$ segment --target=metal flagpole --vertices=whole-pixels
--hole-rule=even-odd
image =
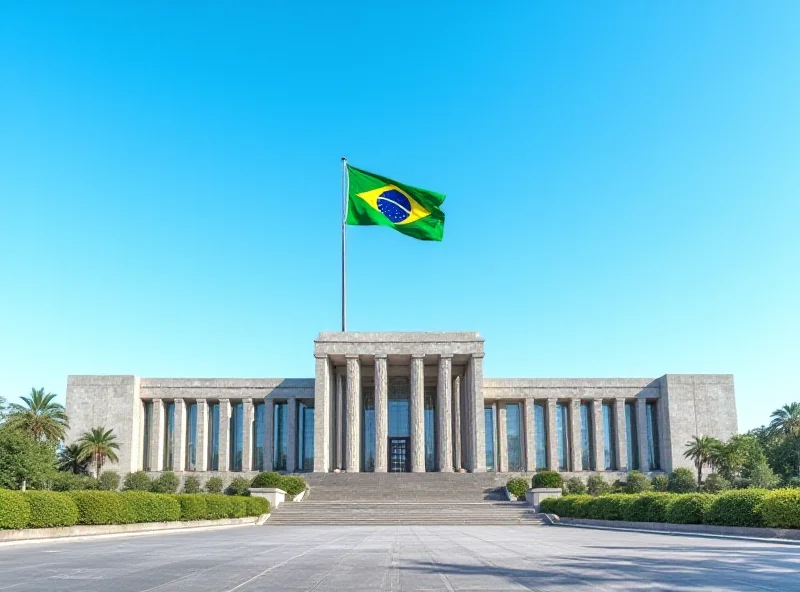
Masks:
[[[346,332],[346,227],[347,205],[347,164],[346,157],[341,157],[342,165],[342,280],[341,284],[342,290],[342,332]]]

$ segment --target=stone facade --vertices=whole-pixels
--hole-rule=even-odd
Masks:
[[[484,340],[476,333],[457,333],[321,333],[314,342],[315,374],[314,379],[157,379],[128,376],[69,376],[67,388],[67,409],[71,422],[68,442],[92,427],[113,428],[121,447],[117,469],[123,473],[136,470],[214,473],[261,470],[366,471],[487,471],[528,473],[546,467],[577,474],[593,471],[626,472],[633,461],[640,470],[669,470],[691,464],[682,456],[686,441],[699,434],[726,439],[738,431],[732,375],[670,375],[641,379],[500,379],[483,377]]]

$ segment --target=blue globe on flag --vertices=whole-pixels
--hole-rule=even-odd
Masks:
[[[377,199],[378,210],[382,213],[392,222],[396,224],[405,220],[410,215],[412,208],[410,201],[403,193],[394,189],[389,189],[381,194]]]

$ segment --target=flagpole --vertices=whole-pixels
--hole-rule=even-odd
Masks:
[[[341,324],[342,328],[342,332],[346,332],[346,227],[347,205],[347,161],[345,156],[341,158],[342,164],[342,261],[341,265],[342,271],[342,279],[341,283],[342,293],[341,299],[342,311],[342,319]]]

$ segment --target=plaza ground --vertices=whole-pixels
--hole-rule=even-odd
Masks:
[[[609,531],[552,526],[263,526],[141,536],[0,547],[0,591],[64,591],[163,592],[183,590],[202,592],[273,590],[355,591],[360,590],[463,590],[610,591],[661,590],[665,591],[754,590],[787,591],[800,590],[800,546],[725,539]]]

